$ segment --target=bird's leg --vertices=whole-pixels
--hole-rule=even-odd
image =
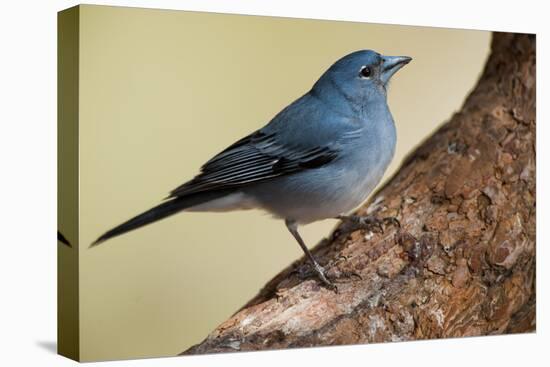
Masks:
[[[401,227],[399,221],[394,217],[387,217],[379,219],[372,215],[364,216],[352,215],[348,216],[344,215],[340,215],[335,218],[342,220],[343,224],[339,230],[335,231],[333,237],[337,237],[343,233],[349,233],[354,231],[358,229],[364,229],[375,232],[383,232],[384,230],[382,224],[392,224],[397,227]]]
[[[318,263],[313,256],[309,250],[306,246],[303,240],[299,234],[297,229],[297,225],[295,221],[290,220],[286,219],[285,223],[288,229],[297,241],[300,246],[308,258],[314,270],[321,281],[330,289],[337,290],[336,286],[327,279],[324,268],[320,265]]]

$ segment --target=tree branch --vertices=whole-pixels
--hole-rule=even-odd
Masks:
[[[347,344],[495,334],[534,331],[535,324],[535,36],[495,33],[492,42],[492,51],[479,82],[458,113],[415,150],[396,174],[357,214],[373,213],[380,217],[394,216],[399,219],[402,227],[386,226],[383,233],[371,233],[360,229],[350,231],[340,227],[332,236],[315,247],[314,254],[321,264],[330,264],[330,276],[358,273],[361,277],[341,277],[337,293],[321,287],[316,279],[300,280],[293,270],[305,261],[300,259],[272,279],[254,298],[232,317],[220,325],[201,343],[184,352],[189,354]]]

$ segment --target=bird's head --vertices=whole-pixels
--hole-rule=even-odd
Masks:
[[[353,102],[362,104],[371,100],[386,96],[386,89],[391,78],[397,71],[413,59],[407,56],[385,56],[371,50],[360,50],[347,55],[337,61],[325,72],[314,86],[313,90],[330,98],[330,94],[336,97],[340,95]]]

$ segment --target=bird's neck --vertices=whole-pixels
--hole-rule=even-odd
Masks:
[[[362,119],[371,115],[373,111],[377,111],[382,108],[387,109],[386,93],[379,90],[372,90],[368,92],[355,94],[353,95],[343,89],[331,78],[327,78],[317,82],[309,93],[313,97],[319,100],[332,109],[340,114],[350,118],[358,118]]]

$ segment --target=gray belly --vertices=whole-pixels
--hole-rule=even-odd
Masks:
[[[304,171],[296,174],[277,178],[268,182],[261,183],[244,190],[245,195],[254,199],[258,206],[271,213],[276,217],[295,220],[301,224],[305,224],[324,219],[331,218],[350,212],[363,202],[381,179],[388,164],[379,160],[373,164],[367,159],[354,165],[344,165],[340,163],[331,164],[326,167]]]

